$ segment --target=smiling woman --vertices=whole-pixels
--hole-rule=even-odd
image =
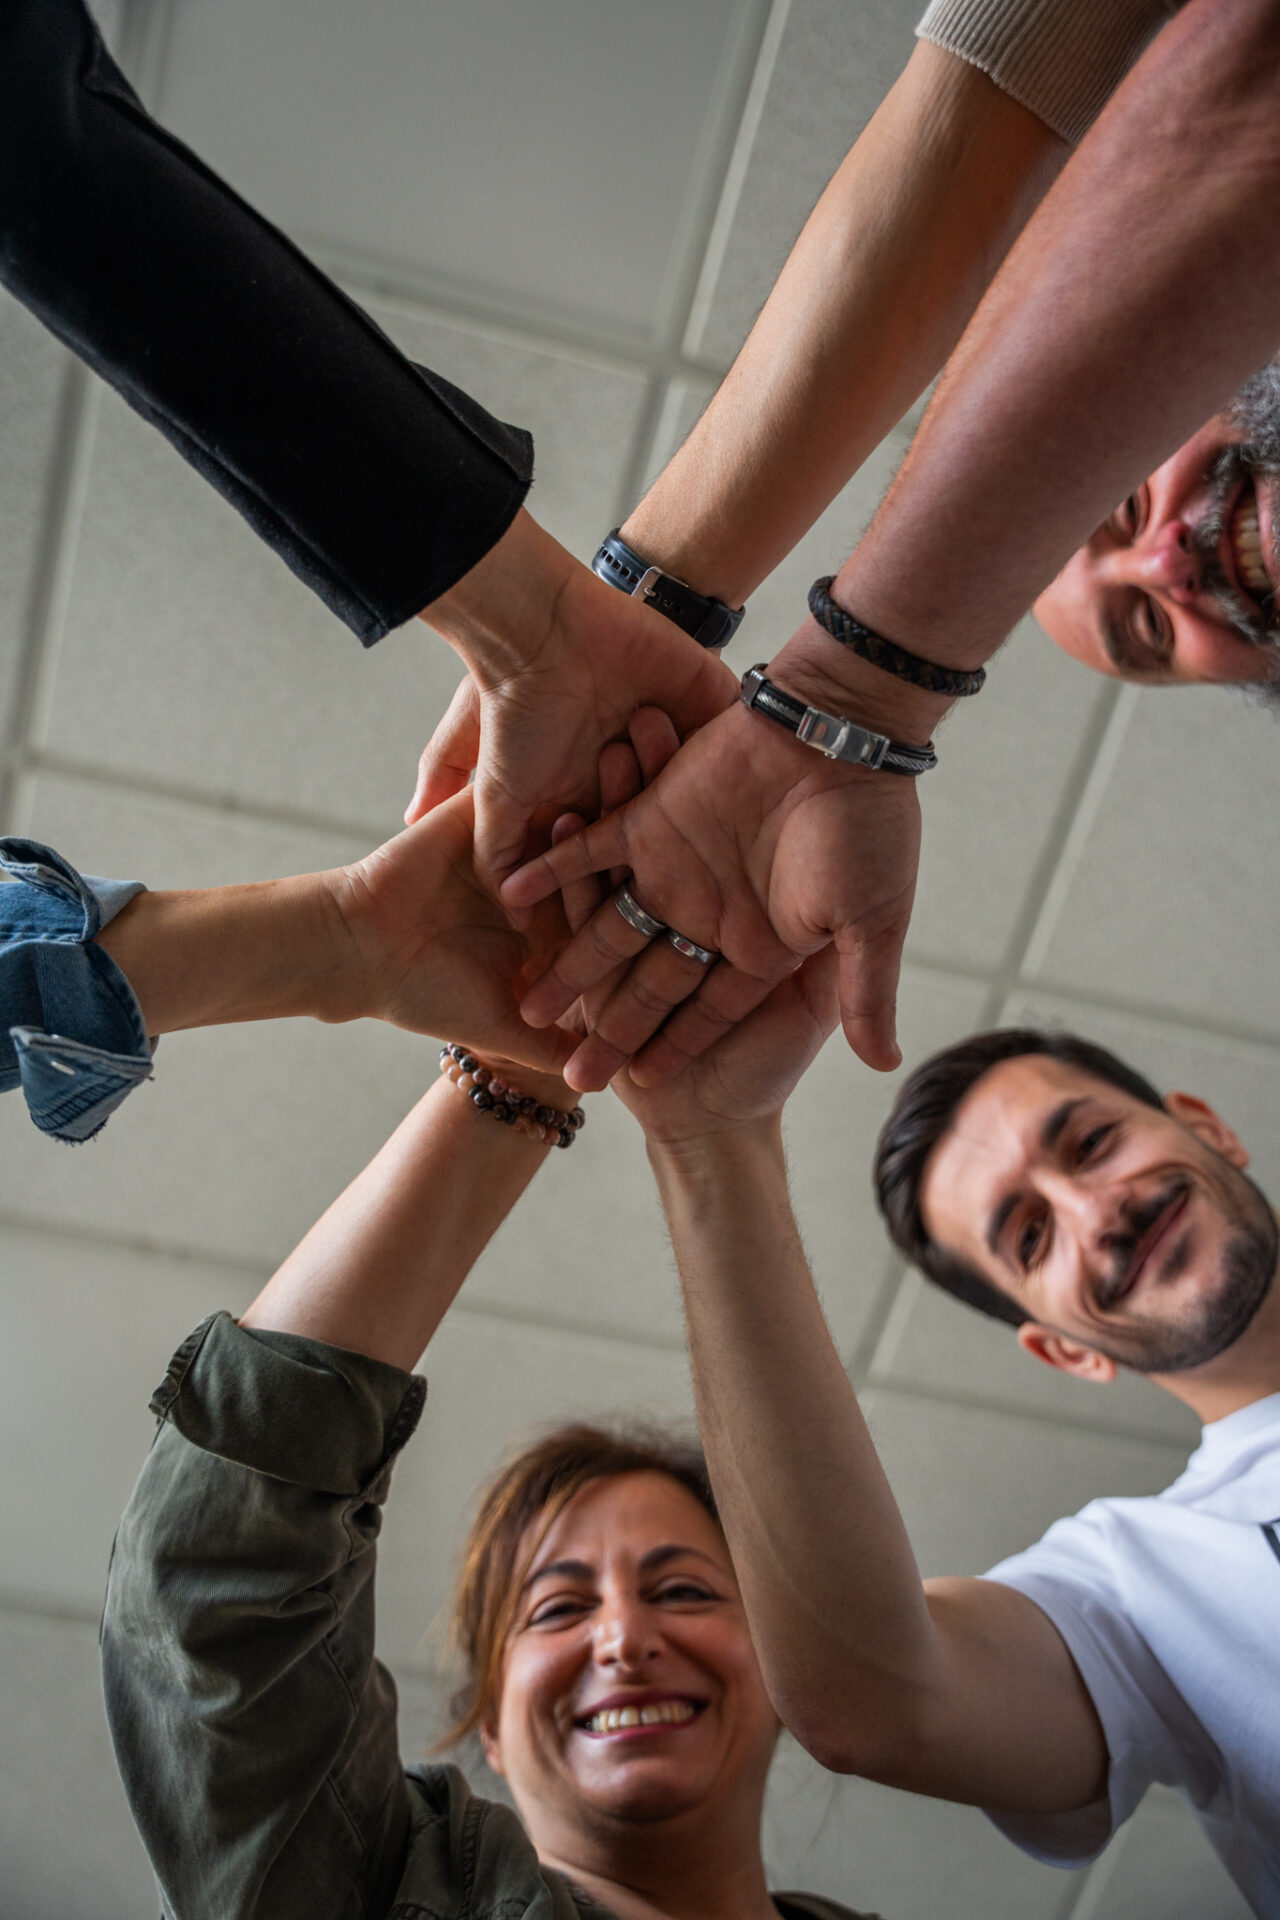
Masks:
[[[474,1730],[520,1813],[476,1798],[454,1765],[401,1765],[392,1680],[374,1657],[374,1561],[392,1466],[422,1412],[425,1384],[406,1371],[430,1339],[478,1255],[540,1166],[582,1123],[567,1088],[549,1075],[482,1062],[459,1047],[442,1051],[442,1078],[283,1265],[239,1323],[216,1314],[181,1346],[152,1405],[162,1425],[117,1536],[102,1630],[108,1712],[128,1795],[173,1920],[369,1920],[441,1912],[548,1920],[858,1920],[831,1900],[768,1891],[759,1844],[763,1799],[779,1725],[761,1676],[734,1570],[698,1450],[657,1430],[569,1425],[542,1436],[504,1465],[482,1496],[463,1561],[454,1628],[466,1675],[447,1745]]]

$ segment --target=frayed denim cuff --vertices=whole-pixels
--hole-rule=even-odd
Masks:
[[[83,876],[56,852],[39,842],[0,837],[0,866],[12,879],[0,887],[0,1092],[21,1086],[34,1124],[56,1138],[77,1142],[96,1134],[134,1086],[151,1075],[152,1048],[133,989],[110,955],[95,943],[95,936],[142,890],[144,884]]]

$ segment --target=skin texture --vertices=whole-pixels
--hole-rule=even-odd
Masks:
[[[1033,612],[1056,645],[1095,671],[1150,685],[1254,682],[1274,679],[1276,664],[1274,648],[1260,649],[1235,630],[1209,580],[1192,536],[1210,511],[1212,468],[1227,447],[1240,444],[1245,436],[1227,415],[1217,416],[1142,483],[1098,528],[1036,602]],[[1280,582],[1275,543],[1280,482],[1275,475],[1258,474],[1255,487],[1263,566],[1272,592]],[[1246,596],[1261,621],[1269,612],[1247,580],[1228,524],[1214,544],[1216,562],[1234,590]],[[1241,479],[1240,499],[1247,508],[1254,486]]]
[[[1249,1158],[1237,1136],[1202,1100],[1176,1092],[1158,1110],[1046,1056],[1028,1056],[997,1064],[969,1092],[927,1165],[921,1208],[930,1236],[980,1270],[1031,1315],[1016,1337],[1032,1356],[1080,1377],[1106,1383],[1122,1364],[1136,1365],[1208,1421],[1275,1390],[1280,1376],[1280,1313],[1274,1288],[1241,1338],[1202,1366],[1164,1373],[1147,1364],[1171,1331],[1194,1328],[1226,1284],[1226,1253],[1233,1235],[1249,1224],[1264,1240],[1274,1231],[1265,1201],[1242,1175]],[[1126,1243],[1127,1212],[1167,1196],[1170,1204],[1130,1253]],[[1068,1103],[1073,1107],[1055,1139],[1043,1139],[1045,1124]]]
[[[326,872],[247,886],[138,895],[97,939],[120,965],[139,999],[149,1034],[244,1020],[304,1015],[335,1022],[374,1016],[414,1031],[462,1041],[531,1065],[552,1068],[572,1050],[571,1038],[557,1030],[536,1034],[517,1015],[514,999],[567,934],[560,908],[539,909],[519,934],[477,876],[472,858],[472,796],[464,792],[360,861]]]
[[[594,1482],[579,1493],[537,1543],[506,1651],[496,1724],[483,1734],[489,1764],[506,1777],[539,1854],[620,1914],[730,1912],[773,1916],[759,1863],[758,1827],[765,1780],[777,1733],[776,1717],[765,1693],[728,1552],[721,1532],[687,1491],[665,1475],[645,1472]],[[661,1700],[695,1703],[696,1717],[682,1724],[594,1733],[580,1722],[602,1703],[620,1707]],[[724,1863],[736,1854],[744,1866],[731,1887],[724,1882]]]
[[[1280,239],[1273,214],[1280,185],[1280,5],[1277,0],[1191,0],[1147,49],[1023,229],[953,355],[909,455],[865,538],[835,577],[834,599],[875,630],[942,666],[977,667],[1110,510],[1274,352],[1280,297]],[[918,827],[892,778],[881,775],[853,802],[843,788],[846,769],[804,766],[804,750],[790,742],[791,774],[761,737],[768,722],[724,713],[683,753],[701,752],[697,768],[675,767],[594,839],[585,860],[632,866],[638,899],[705,946],[722,949],[763,996],[783,965],[781,948],[798,958],[824,930],[840,947],[842,1024],[852,1047],[873,1067],[896,1065],[893,1004],[918,863]],[[774,658],[769,675],[790,693],[910,743],[926,739],[948,706],[847,655],[808,620]],[[682,1019],[636,1071],[644,1079],[672,1070],[753,1004],[746,987],[711,977],[700,989],[707,1008]],[[671,982],[637,985],[611,1013],[613,1046],[634,1047],[667,1016]],[[584,853],[564,848],[516,874],[503,897],[519,908],[582,873]],[[714,786],[732,761],[745,834],[769,821],[770,835],[753,871],[744,873],[744,850]],[[559,966],[579,986],[606,972],[614,958],[581,935]],[[798,779],[814,803],[801,810],[787,796]],[[818,878],[810,891],[795,869],[801,862]],[[765,920],[779,946],[765,951]]]
[[[943,364],[1004,254],[1067,154],[1065,144],[967,62],[923,42],[823,194],[736,363],[687,441],[623,527],[640,553],[701,591],[740,605],[793,546]],[[704,987],[704,970],[661,946],[618,986],[595,1038],[569,1069],[574,1087],[600,1088],[676,1005],[703,989],[645,1057],[642,1074],[673,1073],[758,1002],[801,956],[836,935],[842,957],[845,1027],[852,1046],[878,1068],[894,1065],[893,1002],[898,954],[910,909],[918,824],[913,797],[855,789],[862,776],[828,764],[730,706],[717,725],[687,742],[685,763],[620,844],[600,852],[608,864],[636,868],[638,897],[655,913],[725,959]],[[479,692],[474,678],[465,684],[426,751],[408,819],[461,783],[480,753]],[[595,982],[640,947],[607,913],[561,980],[547,985],[525,1011],[541,1023],[573,1001],[579,979]],[[858,689],[858,713],[872,725],[884,675],[840,664],[832,700],[837,707]],[[821,637],[810,669],[792,646],[789,684],[819,697],[835,646]],[[591,817],[593,796],[562,779],[555,795]],[[811,877],[801,885],[767,854],[775,849]],[[878,823],[883,843],[864,858],[866,820]],[[935,709],[925,704],[913,717],[924,740]],[[512,780],[523,795],[535,790],[522,771]],[[525,894],[509,890],[503,896],[517,912]],[[485,827],[479,861],[489,859]]]

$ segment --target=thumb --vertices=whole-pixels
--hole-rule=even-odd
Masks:
[[[445,714],[435,729],[420,758],[415,791],[404,816],[407,825],[414,824],[433,808],[451,797],[465,786],[478,760],[480,741],[480,711],[478,689],[468,673],[460,682]]]
[[[902,1056],[896,1037],[896,997],[907,922],[895,923],[870,938],[836,936],[839,953],[839,995],[841,1022],[848,1044],[867,1065],[876,1071],[891,1071],[901,1064]]]

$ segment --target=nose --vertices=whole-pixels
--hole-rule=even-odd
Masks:
[[[1138,537],[1132,545],[1118,550],[1111,556],[1112,569],[1124,583],[1160,593],[1178,603],[1190,602],[1200,593],[1202,585],[1201,559],[1192,542],[1190,525],[1184,520],[1174,519],[1165,522]]]
[[[1108,1185],[1093,1181],[1084,1183],[1065,1175],[1047,1181],[1046,1190],[1060,1230],[1066,1227],[1072,1234],[1086,1263],[1092,1257],[1108,1255],[1118,1235],[1122,1235],[1125,1229],[1117,1192]]]
[[[617,1595],[606,1599],[598,1612],[593,1639],[593,1656],[597,1664],[605,1667],[641,1670],[656,1657],[660,1649],[660,1639],[650,1609],[633,1595]]]

